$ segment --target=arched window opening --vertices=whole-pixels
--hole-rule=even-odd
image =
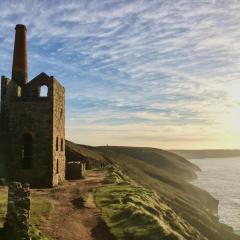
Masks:
[[[48,87],[46,85],[42,85],[40,88],[40,97],[48,97]]]
[[[56,169],[56,174],[59,174],[59,160],[57,158]]]
[[[59,142],[59,138],[57,136],[56,141],[56,151],[58,151]]]
[[[17,86],[17,97],[21,97],[22,95],[22,88],[19,86]]]
[[[65,140],[61,139],[61,151],[64,151],[64,141]]]
[[[22,157],[22,165],[23,169],[31,169],[32,167],[32,157],[33,149],[32,151],[33,143],[32,135],[28,133],[27,133],[23,135],[23,140]]]

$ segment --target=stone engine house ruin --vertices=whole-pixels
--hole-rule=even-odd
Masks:
[[[18,24],[16,27],[12,72],[12,80],[2,75],[1,84],[1,132],[5,132],[9,139],[10,152],[10,156],[7,163],[8,174],[9,180],[13,181],[28,182],[31,186],[50,187],[55,186],[64,181],[65,177],[65,91],[63,86],[52,76],[42,73],[37,76],[30,81],[28,79],[26,29],[24,25]]]

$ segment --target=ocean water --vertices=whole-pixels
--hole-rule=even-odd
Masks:
[[[240,157],[235,158],[220,158],[198,159],[191,159],[190,161],[200,167],[202,171],[197,173],[198,179],[192,182],[194,184],[207,191],[212,194],[212,196],[219,200],[219,214],[220,222],[224,223],[232,227],[236,234],[240,235]]]

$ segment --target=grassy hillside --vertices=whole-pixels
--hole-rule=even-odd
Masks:
[[[95,148],[78,145],[79,150],[83,152],[86,149],[96,155],[104,158],[106,162],[109,162],[119,166],[123,173],[129,177],[140,186],[153,191],[156,192],[159,197],[162,204],[169,206],[176,215],[180,217],[189,224],[204,237],[211,240],[227,240],[240,239],[240,238],[233,233],[231,228],[219,223],[218,219],[216,216],[218,205],[218,201],[213,198],[210,194],[188,183],[188,181],[196,177],[196,171],[199,171],[198,167],[189,162],[185,159],[173,153],[159,149],[149,148],[123,147],[99,147]],[[111,188],[105,192],[111,194]],[[176,239],[174,238],[165,238],[168,239]]]
[[[82,161],[86,162],[87,168],[90,168],[99,167],[105,163],[106,163],[106,158],[105,158],[93,147],[88,146],[84,145],[80,145],[69,141],[66,141],[66,160],[69,161]]]
[[[114,182],[102,189],[97,196],[99,206],[103,209],[108,224],[115,232],[119,239],[127,240],[127,236],[131,239],[146,239],[146,232],[142,231],[146,226],[146,231],[151,230],[158,236],[165,236],[161,239],[190,239],[194,240],[198,239],[221,240],[240,240],[240,237],[235,235],[230,227],[220,224],[216,216],[218,203],[210,194],[190,184],[188,181],[194,179],[199,168],[185,159],[171,152],[152,148],[120,147],[92,147],[77,144],[67,141],[66,144],[66,151],[67,161],[76,161],[85,160],[89,167],[97,167],[108,164],[118,166],[121,171],[124,175],[124,181],[120,183]],[[0,161],[4,162],[5,152],[6,148],[1,145],[0,153],[2,150],[4,156]],[[126,230],[124,238],[120,233],[130,224],[130,229]],[[131,238],[133,233],[138,233],[138,238]],[[152,234],[150,239],[157,239]]]
[[[157,194],[153,191],[140,186],[127,177],[118,167],[110,167],[109,170],[108,184],[99,189],[96,194],[97,205],[102,209],[104,219],[114,235],[119,240],[142,240],[146,239],[150,240],[169,239],[184,240],[182,239],[193,240],[202,240],[207,238],[202,235],[193,227],[182,218],[175,213],[170,207],[165,204]]]

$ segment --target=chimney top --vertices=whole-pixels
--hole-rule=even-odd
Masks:
[[[25,29],[23,30],[27,31],[27,29],[25,25],[21,24],[17,24],[15,28],[15,30],[20,29]]]

